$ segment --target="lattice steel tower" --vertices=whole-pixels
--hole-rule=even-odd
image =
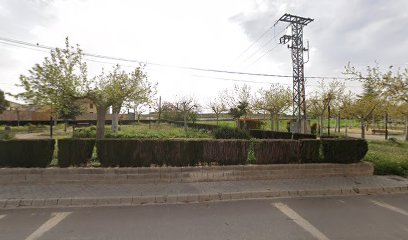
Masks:
[[[275,25],[279,22],[286,22],[290,23],[292,31],[292,35],[283,35],[280,39],[280,44],[285,44],[291,41],[291,44],[288,44],[288,46],[291,50],[291,54],[293,65],[293,118],[297,117],[296,118],[296,128],[295,132],[306,132],[306,109],[305,94],[304,63],[303,52],[309,50],[303,47],[303,27],[314,20],[310,18],[305,18],[288,14],[284,14],[275,24]],[[303,124],[301,123],[303,119]]]

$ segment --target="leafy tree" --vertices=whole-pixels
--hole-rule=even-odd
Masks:
[[[5,99],[5,95],[3,91],[1,89],[0,91],[0,114],[4,111],[6,110],[9,105],[9,102]]]
[[[119,65],[116,65],[109,76],[110,77],[111,85],[108,89],[110,92],[112,99],[112,130],[115,134],[118,129],[118,116],[123,105],[125,104],[129,107],[137,107],[138,105],[149,104],[155,92],[155,85],[152,85],[148,80],[147,75],[144,70],[144,66],[142,65],[138,67],[132,72],[129,74],[122,70]]]
[[[245,116],[248,112],[249,103],[245,101],[243,102],[239,102],[237,106],[238,107],[230,108],[230,109],[228,114],[232,116],[234,120],[236,120],[237,127],[240,128],[241,128],[239,119],[243,116]]]
[[[83,109],[79,101],[69,101],[68,102],[69,98],[66,99],[64,99],[64,102],[60,105],[64,104],[63,107],[59,108],[58,111],[58,117],[62,119],[64,119],[64,131],[66,132],[68,124],[68,120],[75,120],[77,116],[81,115],[83,111]]]
[[[258,92],[258,96],[254,102],[254,106],[258,109],[267,111],[270,115],[271,125],[271,130],[275,130],[279,131],[279,115],[289,109],[292,103],[292,93],[289,88],[285,88],[280,85],[271,85],[269,89],[266,90],[261,88]],[[276,116],[276,125],[273,123]]]
[[[227,88],[222,94],[224,100],[225,99],[226,104],[229,109],[229,113],[228,114],[232,116],[236,121],[236,126],[241,128],[239,119],[243,116],[247,115],[250,111],[250,106],[249,104],[251,100],[251,89],[249,85],[243,84],[245,85],[238,86],[240,85],[235,85],[233,90],[229,91]]]
[[[66,112],[69,105],[67,102],[67,98],[69,101],[84,98],[86,93],[84,87],[88,86],[87,71],[87,66],[83,59],[82,51],[77,44],[77,47],[70,46],[68,38],[65,39],[65,48],[62,49],[58,48],[50,51],[50,58],[46,57],[41,64],[35,64],[29,71],[29,75],[20,75],[20,81],[21,85],[24,89],[24,92],[15,96],[23,99],[27,102],[36,105],[52,105],[56,112]]]

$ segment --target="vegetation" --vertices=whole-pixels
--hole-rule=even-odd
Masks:
[[[367,153],[368,149],[367,141],[363,139],[334,138],[321,138],[324,162],[337,163],[353,163],[361,161]]]
[[[249,132],[238,128],[222,127],[220,127],[213,131],[213,136],[217,139],[249,139],[251,138]]]
[[[16,140],[0,141],[0,167],[44,167],[48,166],[51,162],[53,157],[55,142],[55,140]]]
[[[85,166],[91,159],[95,143],[95,139],[59,139],[58,142],[58,164],[60,167],[77,166]]]
[[[396,141],[393,139],[386,141],[369,141],[368,153],[365,158],[365,160],[373,163],[375,168],[375,174],[384,175],[390,174],[403,176],[408,177],[408,142],[402,142]]]
[[[0,114],[5,110],[6,110],[9,105],[9,102],[5,99],[5,95],[3,91],[1,89],[0,91]]]
[[[153,125],[146,124],[142,124],[138,125],[131,125],[121,126],[119,130],[116,134],[112,132],[108,125],[106,128],[106,138],[125,138],[158,139],[188,138],[213,138],[210,134],[205,131],[196,130],[192,129],[183,130],[183,128],[177,127],[172,126],[168,124]],[[90,127],[77,129],[72,136],[75,138],[96,138],[96,129],[94,125]]]
[[[279,121],[280,123],[279,115],[283,113],[288,110],[291,105],[292,99],[292,92],[289,88],[285,88],[280,85],[271,85],[269,89],[265,90],[264,89],[260,89],[254,103],[254,107],[259,110],[263,110],[269,112],[270,116],[270,126],[272,131],[278,131],[279,127]]]

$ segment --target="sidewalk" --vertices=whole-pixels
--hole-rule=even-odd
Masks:
[[[387,193],[408,192],[408,179],[395,176],[358,176],[356,177],[333,177],[302,179],[258,180],[227,181],[213,182],[169,183],[147,183],[143,184],[139,183],[83,183],[31,184],[25,183],[0,185],[0,208],[43,207],[97,206],[118,205],[128,206],[134,205],[216,201],[223,201],[243,199],[256,199],[260,198],[338,195],[379,194]]]

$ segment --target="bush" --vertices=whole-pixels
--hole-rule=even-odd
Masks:
[[[107,167],[117,166],[124,167],[149,167],[151,164],[173,166],[193,166],[202,161],[203,153],[203,140],[154,140],[148,139],[144,140],[136,139],[105,139],[103,140],[97,140],[97,147],[98,157],[102,166]]]
[[[266,123],[261,120],[255,119],[246,118],[242,119],[239,119],[241,129],[261,129],[262,127],[262,126]]]
[[[293,140],[258,140],[254,142],[254,147],[256,159],[256,164],[279,164],[296,163],[300,163],[300,148],[299,141]]]
[[[292,133],[288,132],[279,132],[263,130],[249,130],[250,134],[253,138],[262,139],[292,139]]]
[[[300,139],[316,139],[316,135],[310,134],[294,133],[293,134],[293,139],[299,140]]]
[[[60,167],[77,166],[81,166],[86,165],[89,160],[91,159],[93,151],[95,144],[95,139],[59,139],[58,142],[58,164]]]
[[[55,140],[47,139],[43,139],[39,140],[18,140],[0,141],[0,167],[47,167],[51,162],[53,157],[55,142]]]
[[[213,131],[213,134],[216,139],[250,139],[250,134],[246,131],[242,130],[238,128],[223,127],[219,127]]]
[[[77,128],[73,133],[73,138],[96,138],[96,127],[90,127],[86,128]]]
[[[319,140],[311,139],[305,139],[303,140],[299,140],[300,148],[300,162],[303,163],[315,163],[319,162],[320,145],[321,145]]]
[[[10,140],[14,138],[15,134],[15,133],[9,130],[3,130],[5,131],[0,130],[0,140]]]
[[[366,154],[368,150],[368,145],[366,140],[362,139],[327,139],[323,138],[322,140],[321,138],[324,162],[339,163],[353,163],[358,162],[362,160]]]
[[[208,140],[203,142],[203,161],[210,165],[212,163],[217,163],[220,165],[242,165],[246,163],[248,157],[248,153],[250,145],[250,141],[244,140]]]

